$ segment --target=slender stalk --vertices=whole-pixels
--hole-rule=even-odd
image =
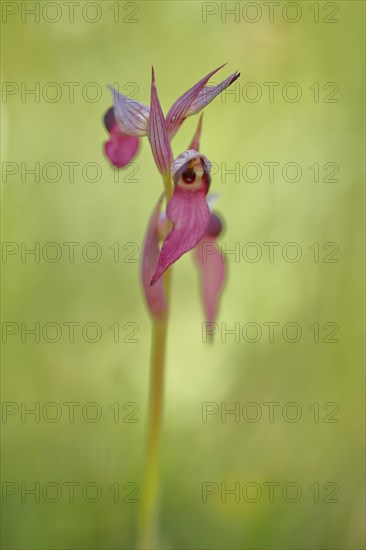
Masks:
[[[148,437],[143,493],[141,505],[140,530],[141,536],[140,544],[139,548],[144,549],[157,548],[157,530],[158,510],[159,488],[159,462],[164,386],[165,347],[166,343],[167,323],[165,319],[164,321],[154,321],[153,328],[153,342],[151,362],[150,393],[150,407]]]
[[[171,177],[170,173],[165,173],[167,174],[163,174],[163,179],[166,195],[166,199],[168,202],[173,193],[173,191]]]
[[[151,369],[150,374],[149,416],[148,435],[143,491],[140,511],[139,540],[138,549],[145,550],[158,548],[158,517],[160,474],[160,444],[162,428],[164,389],[164,379],[168,318],[168,314],[163,320],[153,320],[152,331]],[[167,303],[169,304],[171,276],[172,269],[169,268],[164,275],[164,284]]]

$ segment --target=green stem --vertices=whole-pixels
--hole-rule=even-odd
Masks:
[[[163,179],[165,190],[166,196],[166,200],[169,201],[173,193],[173,190],[171,177],[170,173],[165,173],[167,174],[163,174]]]
[[[140,511],[139,540],[139,549],[156,549],[158,545],[158,517],[160,469],[160,445],[163,411],[165,358],[168,322],[168,316],[161,320],[153,320],[150,384],[149,422],[147,447],[143,491]],[[164,280],[167,302],[169,303],[171,268],[164,274]]]
[[[148,437],[143,490],[140,512],[139,537],[139,550],[154,549],[158,547],[158,518],[160,469],[160,443],[162,426],[164,391],[164,376],[166,347],[168,323],[168,313],[162,320],[153,319],[152,336],[151,370],[150,374],[149,417]],[[166,302],[169,310],[172,267],[164,273],[164,282]],[[171,197],[173,192],[170,173],[165,173],[163,177],[167,203]]]

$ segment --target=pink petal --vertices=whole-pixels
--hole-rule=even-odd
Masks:
[[[166,269],[188,251],[194,248],[203,237],[207,228],[210,217],[210,212],[206,200],[204,189],[187,189],[176,186],[172,197],[168,204],[167,211],[167,215],[174,222],[174,227],[165,240],[157,264],[155,273],[151,281],[151,285],[154,285],[160,278]]]
[[[170,142],[167,131],[165,119],[162,111],[157,92],[155,81],[154,69],[152,69],[151,98],[150,116],[149,118],[147,132],[155,162],[161,174],[166,174],[170,173],[170,168],[173,158]]]
[[[221,83],[215,86],[208,86],[202,89],[199,93],[193,100],[190,105],[188,110],[186,116],[190,116],[198,113],[205,107],[218,95],[225,89],[229,86],[239,78],[240,74],[236,71]]]
[[[135,100],[129,98],[120,93],[112,87],[110,88],[114,101],[114,114],[121,131],[127,134],[137,136],[145,136],[147,133],[147,129],[150,109],[147,106]]]
[[[221,231],[221,221],[215,214],[211,214],[209,226],[205,236],[195,249],[195,257],[200,274],[202,299],[206,321],[209,322],[214,322],[216,318],[220,298],[224,285],[226,277],[226,268],[225,257],[221,252],[216,242],[216,238]]]
[[[139,137],[128,135],[121,132],[117,126],[114,126],[110,133],[110,139],[104,145],[106,155],[109,158],[113,165],[119,168],[123,167],[129,163],[133,159],[137,152],[139,145]]]
[[[212,71],[181,96],[178,99],[172,106],[167,115],[166,121],[168,132],[170,137],[174,136],[188,114],[187,114],[192,103],[196,97],[202,90],[211,77],[225,65],[223,65]]]
[[[188,148],[190,150],[200,151],[199,150],[199,143],[201,135],[203,114],[201,114],[196,131],[190,144]]]
[[[161,319],[166,315],[167,306],[162,278],[153,286],[149,284],[154,273],[159,254],[159,219],[160,211],[163,195],[162,195],[155,207],[150,218],[144,242],[141,269],[141,275],[144,292],[148,307],[152,315],[156,318]]]

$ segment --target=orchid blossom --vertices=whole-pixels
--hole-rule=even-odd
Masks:
[[[207,86],[208,81],[222,66],[209,73],[179,98],[170,109],[165,119],[159,102],[153,70],[152,78],[150,107],[123,95],[110,87],[115,104],[105,113],[104,122],[111,138],[105,143],[105,153],[115,167],[121,168],[133,159],[138,151],[140,137],[148,136],[157,168],[164,178],[167,203],[166,213],[160,213],[163,197],[160,198],[150,219],[144,243],[141,274],[147,304],[152,315],[157,318],[163,318],[167,312],[167,302],[164,291],[162,277],[163,273],[185,253],[196,248],[195,258],[200,272],[202,293],[206,320],[210,322],[214,321],[225,276],[224,260],[213,244],[221,231],[217,231],[220,224],[218,216],[210,212],[207,196],[211,181],[210,174],[211,165],[205,156],[199,153],[199,144],[202,127],[202,114],[196,131],[188,150],[183,152],[173,161],[171,141],[186,118],[199,112],[240,76],[237,71],[216,86]],[[210,233],[210,228],[215,223],[211,220],[216,220],[216,233]],[[174,192],[171,198],[171,177],[174,183]],[[162,239],[164,244],[159,252],[159,243]]]
[[[150,407],[151,412],[145,481],[141,517],[141,534],[140,547],[148,548],[157,544],[153,534],[156,528],[156,511],[158,487],[158,454],[162,412],[164,369],[171,266],[187,252],[192,251],[199,271],[203,303],[206,321],[213,322],[216,317],[220,297],[225,280],[225,259],[219,251],[216,241],[222,230],[222,222],[219,216],[212,212],[214,196],[208,196],[211,183],[211,163],[199,150],[202,127],[202,114],[189,147],[174,159],[171,141],[186,118],[198,113],[240,76],[237,71],[217,85],[209,86],[208,81],[222,66],[205,76],[178,99],[164,117],[156,87],[154,69],[152,73],[150,107],[124,96],[111,88],[114,104],[103,117],[110,138],[105,144],[105,153],[115,167],[120,168],[129,163],[137,154],[140,137],[147,136],[157,168],[163,179],[164,191],[157,201],[149,220],[144,242],[141,266],[141,278],[147,305],[153,320],[153,335]],[[162,208],[165,199],[166,209]]]
[[[110,86],[114,104],[106,113],[104,119],[105,126],[110,135],[109,139],[105,144],[105,153],[113,165],[120,168],[132,161],[136,154],[138,148],[139,138],[147,135],[150,112],[152,108],[125,96]],[[223,65],[208,74],[179,98],[173,105],[167,115],[165,122],[169,138],[172,139],[186,118],[202,111],[213,99],[234,82],[241,75],[236,71],[217,86],[206,86],[210,78],[224,66]],[[160,104],[155,107],[160,109]]]

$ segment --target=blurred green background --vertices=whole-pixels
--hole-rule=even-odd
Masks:
[[[65,2],[40,2],[40,22],[26,12],[35,2],[2,2],[2,97],[3,240],[14,253],[3,257],[2,483],[2,546],[7,549],[129,549],[135,546],[138,503],[124,502],[134,488],[126,483],[141,483],[149,369],[150,323],[143,301],[136,262],[147,221],[162,188],[146,139],[134,166],[120,172],[118,182],[103,155],[102,144],[107,136],[100,119],[112,102],[106,84],[119,83],[120,91],[148,104],[152,63],[164,113],[177,97],[216,66],[229,62],[214,80],[218,82],[236,69],[242,73],[234,93],[216,99],[205,111],[201,149],[218,167],[211,190],[222,195],[217,207],[227,221],[223,239],[228,250],[255,241],[263,256],[256,262],[228,255],[229,277],[219,313],[217,341],[211,346],[202,341],[202,314],[197,276],[191,255],[184,257],[175,268],[168,347],[161,494],[161,547],[172,549],[364,549],[364,481],[363,456],[364,392],[363,357],[363,296],[364,14],[364,2],[314,2],[279,3],[270,22],[268,2],[239,2],[240,12],[225,15],[225,2],[75,2],[73,19]],[[240,332],[248,322],[258,322],[263,332],[256,344],[223,332],[239,323]],[[172,145],[176,155],[187,147],[198,119],[187,120]],[[248,498],[224,495],[220,485],[255,484]],[[303,331],[299,342],[289,344],[280,332],[287,322],[297,322]],[[59,261],[52,262],[41,257],[44,244],[56,241],[63,251]],[[285,261],[281,253],[288,242],[297,242],[303,254],[298,262]],[[301,167],[301,179],[292,182],[281,173],[289,161]],[[21,323],[41,325],[40,343],[22,331]],[[40,262],[21,254],[22,241],[30,248],[40,245]],[[247,163],[257,163],[263,171],[260,178],[242,176]],[[217,402],[219,412],[201,421],[204,402]],[[282,488],[291,481],[303,491],[296,503],[291,489],[283,498]],[[212,482],[218,491],[202,502],[202,482]],[[93,326],[82,336],[85,323],[97,323],[103,334],[94,344]],[[267,322],[281,323],[273,343],[269,342]],[[96,262],[87,261],[96,249],[82,247],[97,242],[103,256]],[[233,408],[237,402],[243,415],[220,417],[220,410]],[[285,100],[283,93],[293,97],[295,87],[285,87],[291,81],[302,94],[298,101]],[[269,261],[267,242],[278,242],[273,263]],[[66,242],[75,242],[75,262],[69,262]],[[231,170],[239,162],[240,174],[224,176],[221,163]],[[40,502],[24,491],[39,483]],[[324,342],[335,326],[339,325],[338,342]],[[273,503],[268,499],[268,482],[278,483]],[[325,244],[331,242],[340,247],[330,261]],[[74,343],[69,342],[67,323],[76,322]],[[288,421],[297,411],[287,403],[296,403],[303,416],[296,422]],[[269,421],[267,402],[277,402],[273,422]],[[273,182],[268,174],[267,162],[278,162]],[[23,171],[32,168],[40,162],[40,179]],[[72,503],[65,483],[77,482]],[[40,407],[39,417],[25,414],[24,408]],[[69,419],[69,402],[76,402],[74,423]],[[319,343],[314,342],[313,323],[319,323]],[[247,421],[256,414],[251,402],[262,415],[256,423]],[[73,182],[66,163],[76,163]],[[273,102],[266,82],[275,82]],[[46,341],[57,337],[57,326],[63,327],[59,342]],[[120,261],[114,260],[115,243],[119,243]],[[319,182],[314,176],[314,163],[319,163]],[[44,253],[52,258],[57,250],[50,248]],[[314,261],[315,246],[319,246],[319,261]],[[24,94],[33,87],[38,95]]]

